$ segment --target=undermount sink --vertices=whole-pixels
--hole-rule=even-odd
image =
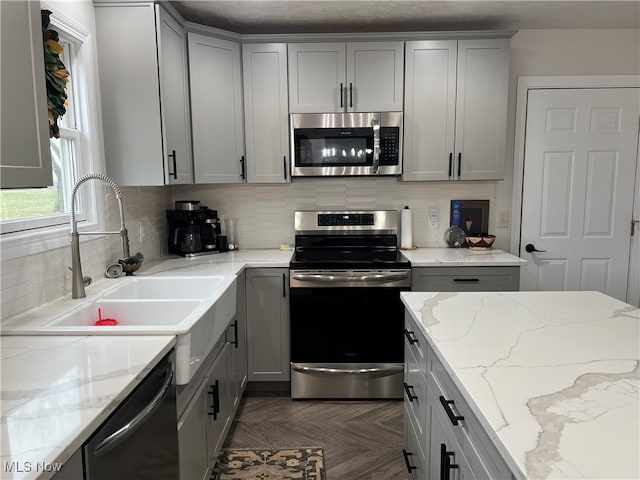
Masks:
[[[119,283],[93,298],[89,298],[75,305],[71,309],[51,318],[17,321],[2,327],[2,335],[173,335],[177,336],[176,351],[176,384],[187,384],[202,361],[225,332],[227,326],[236,314],[236,277],[232,276],[196,276],[136,277],[121,279]],[[103,319],[112,318],[119,322],[114,326],[95,326],[99,317],[98,308]]]

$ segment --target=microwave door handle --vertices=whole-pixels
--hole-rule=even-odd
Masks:
[[[374,142],[373,151],[373,161],[372,172],[377,174],[379,169],[380,155],[380,123],[378,119],[373,119],[372,122]]]

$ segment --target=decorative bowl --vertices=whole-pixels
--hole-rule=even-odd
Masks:
[[[466,236],[467,243],[470,250],[477,251],[482,251],[491,250],[492,246],[495,241],[496,237],[495,235],[482,234],[478,235],[470,235]]]

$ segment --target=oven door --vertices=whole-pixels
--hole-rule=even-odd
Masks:
[[[321,271],[291,270],[290,277],[291,358],[291,380],[292,398],[402,398],[403,342],[403,327],[404,311],[400,298],[401,291],[410,289],[410,269],[380,271],[362,270]]]

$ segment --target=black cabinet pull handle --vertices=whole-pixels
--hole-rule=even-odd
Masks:
[[[476,283],[480,282],[480,279],[476,278],[454,278],[453,282],[459,282]]]
[[[406,449],[403,449],[403,454],[408,473],[411,473],[411,471],[417,469],[417,467],[413,465],[411,465],[410,458],[408,457],[412,456],[412,453],[406,451]]]
[[[415,335],[415,332],[404,329],[404,333],[410,345],[411,344],[418,343],[418,340]]]
[[[219,398],[219,382],[217,379],[214,384],[210,386],[210,390],[208,391],[208,395],[212,395],[213,399],[210,412],[208,412],[208,415],[213,416],[214,421],[217,421],[217,416],[220,411]]]
[[[340,83],[340,108],[342,108],[344,107],[343,100],[343,83]]]
[[[445,399],[445,397],[441,395],[439,398],[440,402],[445,410],[446,413],[453,425],[458,425],[460,421],[464,421],[464,416],[456,416],[451,407],[455,402],[453,400],[449,400]]]
[[[414,387],[411,385],[409,385],[405,382],[403,382],[405,392],[409,401],[410,402],[414,402],[413,401],[418,399],[418,396],[412,393],[412,391]]]
[[[349,99],[350,97],[349,104],[350,102],[349,107],[353,107],[353,91],[352,82],[350,82],[349,85]]]
[[[283,161],[284,177],[285,182],[287,179],[287,163],[286,156],[283,156]]]
[[[462,155],[459,151],[458,156],[458,167],[457,171],[458,179],[461,175],[461,157]]]
[[[282,294],[283,298],[286,298],[286,275],[284,272],[282,275]]]
[[[528,253],[538,252],[542,253],[547,251],[545,250],[539,250],[532,244],[530,243],[525,246],[525,251]]]
[[[448,177],[452,177],[453,161],[453,154],[454,153],[450,152],[449,157],[449,162]]]
[[[245,157],[246,156],[242,155],[240,160],[241,166],[241,179],[246,179],[245,170]]]
[[[445,444],[441,444],[441,452],[440,475],[440,480],[450,480],[450,473],[452,469],[457,469],[460,467],[456,464],[451,464],[451,457],[454,457],[454,452],[448,452]]]
[[[172,153],[167,156],[172,159],[173,169],[173,173],[170,172],[169,174],[171,177],[172,175],[174,179],[177,179],[177,168],[176,155],[176,151],[172,149]]]
[[[234,340],[230,343],[234,344],[234,345],[237,350],[238,346],[238,322],[236,319],[233,324],[234,332]]]

